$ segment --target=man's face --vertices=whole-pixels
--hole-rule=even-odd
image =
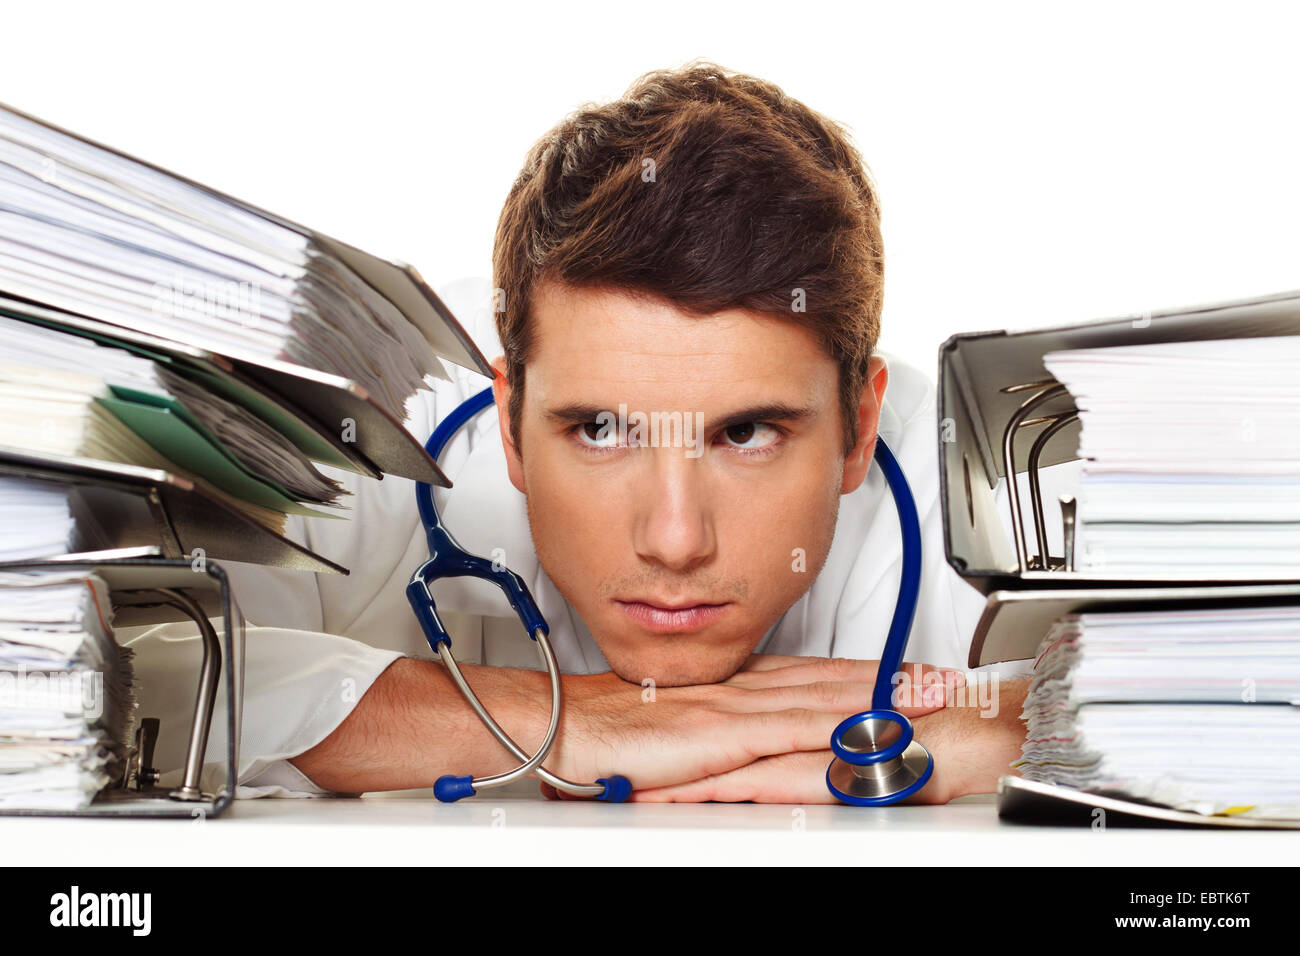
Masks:
[[[771,625],[810,587],[830,548],[841,494],[858,487],[867,471],[887,375],[881,360],[873,358],[871,382],[862,395],[859,447],[844,457],[836,364],[808,331],[793,322],[739,309],[696,318],[658,300],[545,284],[534,295],[535,350],[527,366],[518,450],[509,437],[504,358],[497,360],[496,399],[511,480],[526,497],[531,533],[543,569],[588,627],[612,669],[624,680],[668,686],[722,681],[738,670]]]

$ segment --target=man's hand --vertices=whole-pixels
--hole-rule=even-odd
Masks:
[[[1003,681],[997,685],[996,714],[977,707],[953,706],[914,720],[915,735],[932,753],[936,765],[929,783],[905,803],[944,803],[963,794],[992,792],[1000,775],[1015,774],[1008,765],[1020,757],[1025,728],[1019,717],[1031,678]],[[827,749],[817,752],[799,752],[761,758],[741,768],[681,785],[637,790],[631,799],[646,802],[752,802],[803,804],[838,803],[826,788],[825,775],[833,754]]]
[[[725,683],[655,689],[625,682],[613,674],[562,676],[565,698],[559,737],[544,767],[579,784],[621,773],[638,789],[662,788],[728,773],[767,757],[821,751],[843,716],[870,707],[877,662],[795,657],[757,656]],[[294,765],[321,787],[341,793],[428,787],[442,774],[485,776],[512,769],[518,763],[486,730],[463,699],[440,662],[402,658],[382,673],[346,719],[320,743],[291,760]],[[530,754],[543,739],[549,714],[549,679],[541,671],[462,665],[467,680],[502,728]],[[944,706],[935,668],[910,666],[913,684],[934,690],[931,702],[909,700],[903,712],[917,718]],[[954,681],[961,671],[948,671]]]
[[[544,767],[577,783],[618,774],[628,777],[637,789],[664,787],[744,768],[758,759],[823,750],[833,730],[847,714],[870,708],[878,662],[835,659],[757,655],[728,680],[714,684],[662,688],[644,687],[623,681],[613,674],[565,677],[565,711],[557,742]],[[919,717],[942,708],[945,697],[944,676],[951,683],[962,680],[962,672],[919,665],[906,665],[910,683],[928,692],[928,699],[914,698],[900,709],[909,717]],[[540,741],[544,726],[545,688],[531,705],[537,716],[532,733]]]

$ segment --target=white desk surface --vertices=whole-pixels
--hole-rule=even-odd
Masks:
[[[544,800],[525,795],[479,797],[454,805],[441,805],[425,790],[336,799],[237,801],[215,820],[0,817],[0,839],[6,865],[114,866],[127,859],[141,865],[303,864],[307,865],[416,864],[603,864],[607,865],[776,864],[860,865],[887,860],[893,865],[1009,864],[1014,865],[1259,865],[1295,859],[1291,833],[1263,831],[1055,828],[1008,824],[997,819],[993,795],[969,796],[946,806],[871,808],[738,804],[606,804]]]

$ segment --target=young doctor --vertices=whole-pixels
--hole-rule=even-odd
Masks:
[[[645,75],[620,100],[573,113],[533,146],[497,225],[493,283],[440,290],[493,363],[495,405],[460,434],[440,459],[455,487],[435,492],[447,526],[468,550],[498,559],[523,577],[547,620],[564,681],[565,713],[547,768],[574,781],[627,775],[639,800],[833,802],[825,786],[830,733],[845,716],[869,708],[876,667],[899,588],[901,541],[893,501],[872,455],[878,434],[897,455],[919,506],[924,544],[923,587],[908,650],[912,687],[934,687],[934,667],[961,669],[984,600],[944,563],[933,382],[917,370],[878,352],[884,256],[877,199],[862,160],[842,129],[766,82],[701,64]],[[412,569],[428,556],[411,481],[330,472],[354,494],[350,521],[290,519],[290,536],[352,570],[345,578],[225,563],[248,621],[238,796],[290,796],[428,787],[443,773],[486,775],[516,766],[476,718],[426,644],[403,592]],[[472,579],[446,579],[433,592],[473,688],[509,734],[531,753],[546,729],[549,690],[532,645],[497,589]],[[993,789],[1024,740],[1020,712],[1027,679],[996,683],[990,708],[952,704],[975,694],[905,695],[902,708],[935,758],[935,776],[912,802],[936,802]],[[180,774],[199,650],[192,626],[158,626],[136,638],[143,715],[163,718],[157,761],[167,783]],[[420,439],[486,380],[456,369],[453,379],[411,401],[409,428]],[[600,425],[619,413],[680,414],[681,432],[655,446]],[[224,737],[214,732],[204,785],[214,785]]]

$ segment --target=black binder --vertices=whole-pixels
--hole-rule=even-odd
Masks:
[[[1271,577],[1237,575],[1210,582],[1177,570],[1155,569],[1143,575],[1099,574],[1073,568],[1072,501],[1061,502],[1065,554],[1049,554],[1043,529],[1047,510],[1040,499],[1036,470],[1076,458],[1079,433],[1077,409],[1068,391],[1047,372],[1042,356],[1057,350],[1225,338],[1300,335],[1300,291],[1025,331],[994,330],[953,335],[940,348],[938,372],[940,495],[946,560],[959,575],[988,598],[969,650],[969,667],[1032,658],[1051,623],[1064,614],[1091,611],[1300,604],[1300,576],[1281,572]],[[1300,821],[1268,820],[1245,816],[1210,816],[1006,776],[999,781],[998,814],[1009,821],[1089,825],[1100,809],[1111,825],[1300,828]],[[996,511],[995,488],[1005,477],[1012,510],[1012,537],[1008,539]],[[1030,500],[1021,501],[1014,474],[1030,472]]]
[[[233,801],[237,781],[240,697],[242,674],[243,621],[224,570],[215,561],[202,563],[144,555],[138,549],[54,559],[0,563],[0,571],[76,569],[95,572],[108,583],[115,612],[116,628],[192,619],[205,637],[204,666],[195,677],[197,688],[193,725],[163,728],[145,718],[137,729],[124,776],[103,789],[89,806],[78,810],[0,809],[0,814],[32,816],[182,817],[217,816]],[[186,733],[191,741],[186,765],[201,771],[209,737],[214,732],[225,739],[224,783],[214,794],[199,791],[197,770],[178,788],[160,788],[152,782],[150,759],[158,733]],[[218,684],[205,688],[202,677],[214,668],[224,690],[227,718],[223,727],[212,727]],[[220,617],[220,627],[212,626],[209,617]]]

